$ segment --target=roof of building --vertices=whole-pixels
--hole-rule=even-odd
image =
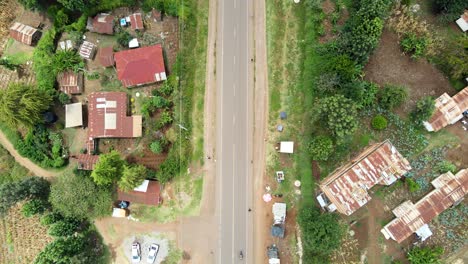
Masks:
[[[451,98],[447,93],[445,93],[435,100],[435,110],[432,116],[428,121],[424,121],[424,125],[428,131],[437,131],[443,128],[448,125],[455,123],[463,117],[462,113],[468,109],[468,87],[466,87]]]
[[[33,38],[34,34],[38,31],[37,29],[27,25],[17,22],[15,22],[10,28],[10,36],[16,40],[23,43],[28,45],[32,45],[33,43]]]
[[[409,162],[402,156],[389,140],[380,143],[371,145],[366,149],[357,157],[347,164],[337,169],[320,183],[320,188],[333,205],[334,204],[339,212],[349,216],[372,199],[367,191],[377,184],[386,185],[390,185],[411,169]]]
[[[127,116],[127,94],[123,92],[93,92],[88,97],[88,121],[89,125],[88,134],[89,138],[125,138],[140,137],[142,133],[142,116]]]
[[[76,94],[81,94],[83,89],[83,74],[81,73],[76,73],[72,71],[68,71],[60,73],[59,73],[57,77],[57,81],[59,86],[59,90],[69,95]]]
[[[99,33],[102,34],[107,34],[112,35],[114,32],[114,16],[113,16],[109,14],[102,13],[97,15],[93,18],[88,18],[88,20],[87,29],[93,32]]]
[[[468,31],[468,10],[465,10],[464,14],[462,14],[458,20],[456,20],[457,25],[458,25],[463,32]]]
[[[130,20],[131,28],[134,30],[139,30],[144,29],[143,21],[142,18],[142,14],[140,13],[135,13],[131,15],[130,16]]]
[[[115,53],[114,57],[116,62],[117,74],[119,79],[125,87],[129,87],[151,83],[166,80],[166,74],[162,49],[162,45],[157,45],[122,51]]]
[[[274,203],[272,207],[272,211],[274,219],[274,223],[277,224],[279,224],[284,223],[284,222],[286,218],[286,204],[284,203]]]
[[[391,238],[399,243],[405,240],[438,215],[462,199],[463,199],[468,190],[468,169],[464,169],[459,171],[455,176],[450,172],[442,174],[431,182],[435,189],[421,199],[415,204],[410,201],[406,201],[397,207],[392,211],[396,217],[381,230],[381,231],[387,239]]]
[[[92,59],[94,56],[96,49],[96,45],[90,42],[86,41],[84,41],[81,45],[79,51],[79,55],[84,58],[87,59]]]
[[[73,104],[69,104],[65,105],[65,127],[67,128],[71,127],[82,126],[83,125],[82,104],[83,103],[71,103]]]
[[[294,153],[294,142],[292,141],[281,141],[280,143],[280,147],[279,152],[284,153]]]
[[[113,208],[112,217],[121,218],[126,217],[127,215],[127,211],[125,209],[119,208]]]
[[[108,47],[103,47],[98,50],[97,57],[102,66],[107,67],[113,66],[115,63],[114,58],[114,54],[113,47],[111,46],[106,46]]]
[[[77,156],[78,164],[78,169],[83,170],[93,170],[94,168],[94,166],[97,162],[99,158],[99,156],[98,155],[84,154],[80,154]]]
[[[127,201],[134,203],[144,204],[151,205],[159,205],[161,201],[160,193],[161,189],[159,182],[151,180],[146,180],[141,184],[146,186],[146,188],[140,188],[138,187],[133,190],[129,192],[123,192],[120,190],[118,190],[118,200]]]

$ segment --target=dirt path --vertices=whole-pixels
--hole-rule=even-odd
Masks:
[[[34,175],[43,177],[47,178],[54,177],[59,175],[59,172],[52,172],[42,168],[37,165],[27,158],[21,156],[16,150],[13,146],[11,142],[10,142],[2,131],[0,131],[0,142],[3,146],[15,159],[19,164],[31,171]]]
[[[368,257],[368,263],[373,263],[377,264],[382,263],[382,258],[381,251],[382,251],[378,243],[378,239],[380,235],[379,229],[381,228],[380,223],[376,222],[377,219],[379,219],[378,216],[382,215],[383,209],[383,205],[375,199],[376,200],[368,204],[368,208],[369,212],[368,223],[368,243],[367,247]]]

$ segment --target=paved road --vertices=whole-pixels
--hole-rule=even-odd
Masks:
[[[251,162],[252,156],[252,91],[248,88],[249,69],[250,65],[248,28],[249,18],[249,1],[241,0],[219,0],[218,10],[217,75],[217,157],[217,213],[219,224],[219,247],[216,253],[216,263],[226,264],[231,263],[253,263],[252,244],[252,220],[248,209],[251,205],[252,181],[252,166]],[[244,253],[244,260],[239,260],[239,253],[242,249]]]

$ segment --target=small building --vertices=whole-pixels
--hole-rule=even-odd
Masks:
[[[21,43],[32,46],[36,44],[39,39],[41,35],[41,32],[37,29],[27,25],[17,22],[15,22],[10,28],[10,37],[11,37]]]
[[[166,74],[162,46],[159,44],[156,45],[121,51],[114,54],[114,58],[116,62],[117,74],[118,78],[126,88],[163,81],[167,79]]]
[[[127,105],[128,103],[127,94],[123,92],[93,92],[88,97],[88,127],[89,125],[88,134],[89,140],[92,140],[96,138],[130,138],[141,137],[142,133],[142,115],[131,116],[127,116]]]
[[[276,179],[278,183],[282,183],[280,182],[284,181],[285,177],[284,176],[284,172],[282,171],[276,171]]]
[[[111,46],[106,46],[108,47],[103,47],[98,50],[97,54],[97,58],[100,63],[103,67],[109,67],[114,66],[115,63],[114,58],[114,54],[113,47]]]
[[[65,41],[60,41],[58,44],[58,50],[73,50],[75,48],[73,42],[70,40],[63,40]]]
[[[381,143],[371,145],[366,149],[357,157],[347,164],[337,169],[320,183],[319,187],[330,203],[325,205],[332,208],[345,215],[350,215],[370,201],[371,197],[368,192],[375,184],[386,185],[390,185],[394,183],[411,169],[410,163],[406,160],[390,142],[391,141],[387,140]]]
[[[79,55],[83,58],[88,60],[92,60],[94,57],[96,50],[96,45],[90,42],[86,41],[84,41],[81,45],[79,51]]]
[[[83,90],[83,73],[79,72],[80,73],[76,73],[72,71],[67,71],[58,74],[57,79],[58,84],[59,88],[60,91],[69,95],[77,94],[81,94]]]
[[[281,141],[279,145],[279,147],[280,148],[276,147],[279,152],[282,153],[287,153],[291,154],[294,153],[294,142],[292,141]]]
[[[78,169],[81,170],[93,170],[95,165],[98,161],[99,160],[99,156],[97,155],[92,155],[92,154],[88,152],[87,154],[80,154],[77,156],[78,164]]]
[[[131,203],[143,204],[150,205],[156,205],[156,206],[160,204],[162,200],[160,194],[162,188],[158,181],[148,180],[144,180],[142,184],[133,190],[129,192],[124,192],[118,189],[118,200],[127,201]]]
[[[274,220],[271,230],[271,232],[272,236],[277,237],[283,238],[285,232],[284,228],[284,224],[286,220],[286,204],[284,203],[274,203],[272,209]]]
[[[139,47],[139,43],[137,38],[133,38],[133,39],[129,41],[129,48],[137,48]]]
[[[468,87],[466,87],[451,98],[447,93],[445,93],[435,100],[435,110],[433,114],[429,120],[423,122],[423,124],[428,131],[437,131],[447,126],[453,124],[457,122],[463,118],[463,112],[468,111]]]
[[[82,103],[71,103],[73,104],[69,104],[65,105],[65,127],[67,128],[81,126],[83,125]]]
[[[455,174],[449,172],[442,174],[431,182],[435,189],[417,202],[406,201],[401,204],[392,211],[396,218],[382,228],[381,232],[386,239],[391,239],[399,243],[403,242],[415,232],[422,242],[429,237],[432,233],[428,225],[431,220],[447,209],[459,203],[464,197],[468,191],[468,169],[464,169]]]
[[[468,31],[468,10],[465,10],[464,14],[461,15],[459,19],[456,20],[456,24],[460,27],[460,29],[464,32]]]
[[[93,18],[88,18],[87,25],[86,27],[89,31],[94,32],[101,34],[105,34],[112,35],[114,34],[114,16],[104,13],[102,13],[97,15]]]
[[[130,18],[131,29],[134,30],[143,30],[144,28],[143,22],[142,15],[141,13],[135,13],[131,15]]]

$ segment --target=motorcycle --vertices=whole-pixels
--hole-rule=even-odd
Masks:
[[[243,260],[243,253],[244,252],[240,251],[239,258],[241,260]]]

